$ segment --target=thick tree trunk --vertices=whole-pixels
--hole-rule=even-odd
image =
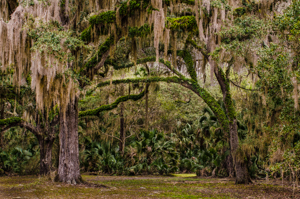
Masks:
[[[250,175],[249,175],[246,163],[244,161],[237,158],[236,154],[239,144],[237,128],[237,122],[235,118],[230,125],[230,140],[231,152],[233,155],[233,161],[235,166],[236,178],[236,184],[248,184],[251,182]]]
[[[229,81],[222,69],[218,67],[216,67],[214,72],[217,79],[221,88],[221,89],[223,96],[223,100],[225,107],[226,112],[229,122],[229,130],[231,153],[233,160],[235,170],[236,178],[236,183],[239,184],[247,184],[251,182],[250,175],[249,175],[246,163],[244,161],[237,158],[236,153],[238,149],[239,145],[238,131],[236,115],[235,110],[235,108],[233,104],[231,96],[230,89]]]
[[[56,178],[57,181],[65,182],[71,184],[81,183],[82,179],[80,174],[79,159],[78,133],[78,98],[76,96],[75,100],[70,102],[67,106],[65,111],[61,110],[60,113],[60,137],[59,135],[60,142],[59,165],[58,170],[58,174]]]
[[[55,139],[49,140],[44,140],[44,139],[39,141],[40,149],[40,175],[49,175],[51,170],[52,162],[52,148],[54,140]]]

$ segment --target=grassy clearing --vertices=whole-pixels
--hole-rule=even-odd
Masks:
[[[41,178],[34,176],[8,177],[0,177],[0,198],[75,198],[198,198],[214,198],[218,199],[233,198],[292,198],[293,190],[291,186],[283,186],[277,185],[274,181],[267,184],[263,181],[258,181],[250,185],[235,185],[233,179],[223,178],[224,179],[210,178],[199,178],[184,174],[186,175],[177,175],[173,177],[159,176],[136,176],[132,177],[124,176],[99,176],[83,175],[83,179],[90,183],[104,185],[108,188],[102,188],[84,185],[79,185],[73,186],[60,183],[53,183],[45,178]],[[296,188],[294,198],[300,198],[299,188]]]

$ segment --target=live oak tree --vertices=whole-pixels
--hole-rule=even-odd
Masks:
[[[20,87],[18,92],[16,92],[17,88],[11,84],[11,69],[1,73],[1,77],[2,85],[0,88],[1,111],[0,126],[1,138],[4,131],[17,126],[24,128],[34,134],[38,141],[40,149],[40,175],[47,175],[50,173],[52,158],[52,146],[55,138],[55,134],[58,129],[57,127],[58,121],[58,112],[54,107],[50,113],[49,117],[45,115],[46,112],[43,113],[37,110],[34,97],[34,94],[28,86],[24,86]]]
[[[80,178],[78,154],[77,121],[78,116],[76,104],[77,103],[75,83],[70,73],[67,73],[69,67],[73,68],[65,63],[71,63],[71,55],[70,51],[81,45],[81,41],[71,36],[71,32],[64,29],[61,24],[66,25],[68,21],[65,13],[61,9],[59,1],[45,1],[41,2],[37,1],[14,1],[20,5],[18,6],[9,19],[5,16],[8,23],[1,21],[0,29],[1,41],[1,65],[4,70],[9,67],[13,67],[15,71],[14,76],[14,84],[17,87],[16,92],[20,91],[20,86],[24,85],[26,77],[30,76],[32,80],[30,84],[31,88],[35,91],[35,97],[37,109],[44,116],[47,122],[49,119],[49,114],[54,104],[59,104],[60,112],[59,120],[60,124],[60,161],[58,176],[59,180],[66,182],[73,183],[80,182]],[[46,134],[53,134],[50,123],[45,128]],[[44,150],[41,147],[41,156]],[[33,134],[36,131],[32,130]],[[38,128],[38,122],[36,127]]]
[[[168,0],[132,0],[116,2],[110,0],[100,1],[92,0],[88,2],[81,0],[70,1],[66,0],[53,0],[37,1],[24,0],[19,2],[19,7],[13,12],[13,4],[2,4],[1,9],[8,13],[12,13],[10,20],[8,15],[3,16],[8,23],[0,21],[0,58],[3,68],[11,66],[15,67],[14,80],[15,85],[22,85],[26,76],[30,75],[32,79],[31,86],[36,94],[37,108],[43,112],[47,118],[53,104],[58,104],[60,109],[59,118],[60,130],[60,154],[57,180],[74,184],[81,181],[79,166],[78,137],[78,116],[82,117],[92,115],[97,115],[101,110],[115,107],[121,102],[132,99],[136,100],[145,94],[122,96],[112,105],[105,105],[93,110],[78,112],[79,91],[99,76],[106,76],[108,71],[112,68],[117,70],[151,62],[158,68],[164,67],[175,75],[173,76],[152,76],[141,78],[104,81],[98,84],[98,88],[112,84],[164,82],[175,83],[193,91],[197,95],[208,105],[215,115],[224,132],[229,135],[231,151],[233,157],[236,176],[236,183],[249,183],[250,179],[244,159],[237,156],[239,150],[239,140],[237,130],[237,118],[231,95],[229,74],[232,68],[238,68],[242,65],[256,65],[254,53],[236,55],[233,51],[227,50],[222,44],[232,45],[240,41],[251,41],[252,36],[256,29],[250,25],[250,32],[236,30],[224,32],[222,27],[229,27],[241,19],[241,25],[245,25],[245,16],[252,15],[262,18],[268,17],[262,13],[273,14],[289,3],[285,1],[274,0],[263,2],[236,0],[201,0],[180,1]],[[217,101],[202,85],[200,79],[205,79],[205,68],[210,65],[210,79],[215,78],[221,89],[225,111],[220,106]],[[130,40],[132,44],[127,63],[120,63],[115,57],[114,53],[119,43],[124,40]],[[155,54],[150,56],[145,50],[150,47],[155,47]],[[183,59],[183,66],[177,64],[179,59]],[[186,69],[184,73],[180,72],[184,65]],[[141,51],[146,53],[139,57]]]
[[[79,169],[78,144],[78,134],[77,130],[78,120],[78,81],[84,85],[86,80],[77,76],[82,75],[86,75],[90,78],[94,77],[83,70],[78,71],[79,68],[75,61],[73,55],[85,45],[79,40],[72,36],[72,31],[69,31],[67,26],[74,25],[69,23],[68,8],[67,2],[51,1],[37,2],[39,1],[21,1],[19,6],[12,15],[10,20],[5,16],[9,23],[1,22],[1,47],[2,45],[1,62],[4,70],[11,66],[17,71],[14,74],[14,84],[20,87],[24,84],[24,78],[31,76],[31,88],[35,91],[37,108],[48,121],[49,114],[54,104],[58,104],[60,108],[60,154],[57,180],[74,184],[81,181]],[[131,99],[137,97],[132,95],[124,98]],[[10,118],[11,124],[15,124],[12,117]],[[36,129],[31,128],[31,132],[36,133]],[[47,134],[53,131],[46,128]],[[111,105],[111,107],[115,107],[119,102]],[[2,122],[5,125],[9,119]],[[4,127],[8,129],[11,125]],[[16,92],[20,90],[16,87]],[[43,150],[41,146],[41,156]],[[105,110],[110,107],[104,107]],[[21,119],[18,119],[19,124]],[[36,127],[38,128],[38,122]]]

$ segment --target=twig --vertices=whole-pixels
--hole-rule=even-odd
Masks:
[[[237,87],[245,90],[254,91],[252,92],[256,91],[260,91],[257,89],[249,89],[242,87],[238,85],[234,82],[231,80],[230,81],[231,83]]]

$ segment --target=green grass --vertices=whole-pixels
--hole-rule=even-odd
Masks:
[[[177,177],[196,177],[196,174],[172,174],[172,176]]]
[[[98,176],[82,175],[83,179],[93,185],[105,185],[107,188],[85,185],[86,184],[73,186],[60,183],[54,183],[46,178],[34,176],[10,177],[0,177],[0,198],[68,198],[72,199],[79,198],[192,198],[214,198],[218,199],[233,198],[245,198],[250,196],[256,198],[291,198],[292,190],[291,186],[282,187],[275,184],[266,184],[262,181],[249,185],[235,185],[234,180],[225,178],[201,178],[195,177],[195,174],[177,174],[172,177],[168,176],[134,176],[130,177],[126,176]],[[299,189],[296,194],[295,198],[300,198]]]

